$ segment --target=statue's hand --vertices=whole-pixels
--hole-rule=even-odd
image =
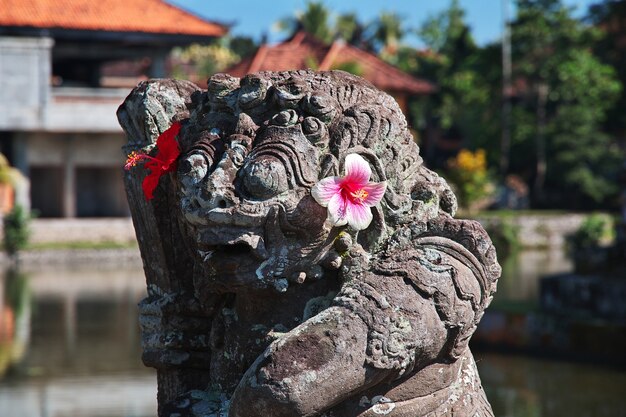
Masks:
[[[364,322],[346,309],[339,307],[331,307],[308,320],[271,344],[257,359],[244,375],[231,400],[229,417],[267,416],[280,417],[292,417],[318,415],[345,399],[383,379],[390,371],[364,368],[368,329]]]

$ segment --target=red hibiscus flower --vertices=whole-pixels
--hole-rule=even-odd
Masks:
[[[176,170],[178,157],[180,154],[180,148],[176,138],[181,128],[180,122],[175,122],[172,126],[162,133],[157,139],[156,144],[157,152],[154,157],[142,152],[132,152],[128,157],[124,167],[127,171],[138,163],[145,160],[144,167],[150,171],[143,181],[142,186],[146,200],[151,200],[154,196],[154,192],[162,175],[169,172]]]

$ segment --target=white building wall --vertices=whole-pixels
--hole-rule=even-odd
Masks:
[[[129,93],[130,89],[79,88],[72,88],[61,87],[52,89],[52,98],[46,109],[43,127],[45,131],[64,132],[117,132],[121,134],[122,130],[117,120],[116,113],[117,109]]]
[[[45,111],[50,99],[49,79],[51,74],[51,49],[54,43],[51,38],[26,38],[0,37],[0,130],[38,129],[43,121]]]

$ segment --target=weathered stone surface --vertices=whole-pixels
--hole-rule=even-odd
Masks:
[[[138,167],[127,173],[125,181],[146,272],[149,296],[140,304],[145,363],[159,370],[159,416],[427,416],[492,416],[467,343],[493,295],[500,270],[492,243],[478,222],[453,219],[457,201],[444,180],[424,167],[396,101],[361,79],[340,71],[257,73],[238,79],[220,73],[210,79],[207,92],[174,80],[155,80],[138,86],[119,109],[120,122],[129,136],[129,150],[147,149],[174,120],[184,123],[179,138],[182,150],[177,173],[162,178],[153,201],[145,202],[141,188],[144,171]],[[357,232],[348,226],[333,227],[326,221],[327,211],[312,198],[310,188],[322,178],[341,174],[345,157],[356,152],[370,163],[374,181],[388,181],[383,201],[373,209],[374,219],[368,228]]]

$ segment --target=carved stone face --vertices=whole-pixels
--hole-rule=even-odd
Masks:
[[[286,290],[290,280],[300,282],[306,279],[315,279],[321,276],[320,261],[327,252],[330,228],[324,225],[327,211],[310,196],[310,189],[318,180],[320,151],[305,134],[301,123],[294,124],[289,121],[289,112],[283,112],[274,117],[273,124],[252,131],[248,128],[248,135],[237,133],[228,135],[217,128],[204,131],[179,164],[178,179],[182,196],[181,205],[184,218],[196,240],[194,249],[210,278],[230,291],[240,287],[261,288],[272,286],[280,291]],[[246,131],[242,126],[253,123],[244,113],[233,131]]]

